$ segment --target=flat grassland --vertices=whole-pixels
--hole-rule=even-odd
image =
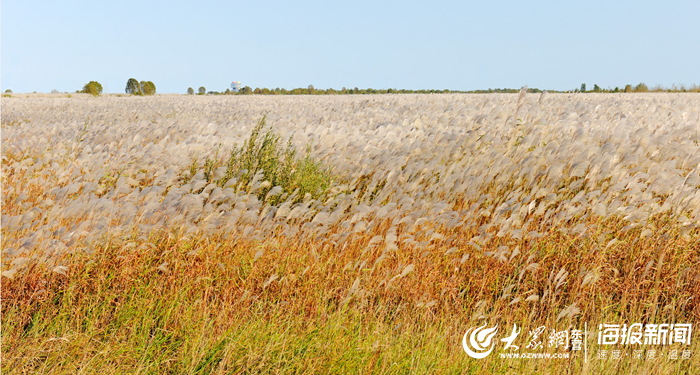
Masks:
[[[660,352],[692,350],[690,358],[633,359],[630,347],[620,347],[622,359],[600,359],[596,334],[600,323],[692,323],[700,331],[700,94],[596,94],[297,96],[16,97],[2,97],[2,373],[700,373],[700,336],[693,334],[691,346],[659,346]],[[467,328],[498,324],[504,337],[515,323],[524,330],[516,344],[523,350],[528,332],[542,325],[559,331],[589,327],[588,352],[570,351],[570,359],[503,359],[503,347],[480,361],[468,357],[461,346]],[[654,347],[643,346],[645,358]]]

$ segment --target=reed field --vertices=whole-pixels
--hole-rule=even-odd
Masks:
[[[537,374],[700,373],[700,93],[581,94],[525,94],[468,95],[218,96],[155,95],[151,97],[66,95],[14,95],[2,98],[2,372],[67,374],[350,373],[454,373]],[[571,351],[568,359],[506,359],[494,354],[475,360],[463,351],[462,340],[468,328],[499,325],[499,339],[516,323],[524,331],[516,344],[524,348],[528,332],[539,326],[560,330],[588,327],[588,352]],[[692,351],[690,358],[633,359],[624,346],[622,358],[600,359],[596,333],[601,323],[692,323],[691,345],[658,347]]]

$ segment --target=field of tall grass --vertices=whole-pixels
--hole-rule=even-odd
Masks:
[[[661,357],[633,359],[630,347],[619,346],[623,357],[601,359],[597,336],[600,323],[690,323],[700,332],[700,94],[512,94],[468,95],[282,96],[2,97],[2,373],[700,373],[700,338],[695,331],[690,346],[656,348],[692,351],[688,359]],[[504,359],[495,353],[484,359],[471,359],[461,347],[466,330],[486,324],[508,330],[516,323],[524,331],[517,344],[524,348],[528,332],[542,325],[558,331],[588,327],[588,352],[571,351],[568,359]]]

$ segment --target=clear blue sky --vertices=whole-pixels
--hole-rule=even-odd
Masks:
[[[107,92],[123,92],[128,77],[153,81],[161,93],[184,93],[188,87],[224,91],[234,79],[254,87],[351,87],[466,90],[502,87],[518,88],[525,86],[563,90],[578,87],[582,82],[608,87],[642,82],[663,85],[700,83],[700,32],[698,28],[700,1],[433,1],[338,1],[57,1],[7,0],[1,2],[0,88],[21,92],[74,91],[90,80],[98,80]]]

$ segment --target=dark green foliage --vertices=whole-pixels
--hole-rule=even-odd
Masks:
[[[194,95],[194,91],[192,87],[189,87],[187,90],[187,94],[190,95]]]
[[[154,95],[156,92],[156,88],[153,82],[149,81],[145,81],[147,82],[142,82],[142,90],[145,96],[146,95]]]
[[[206,88],[204,86],[200,86],[198,90],[198,94],[200,95],[204,95],[206,92]]]
[[[125,88],[126,93],[134,95],[153,95],[156,93],[156,89],[155,84],[151,81],[138,81],[134,78],[130,78],[127,82],[126,89]]]
[[[185,182],[189,181],[198,171],[202,172],[205,180],[209,183],[215,183],[221,187],[230,186],[256,193],[261,200],[266,198],[267,194],[276,186],[280,186],[283,191],[279,194],[266,199],[272,204],[277,204],[282,195],[294,194],[293,201],[298,202],[302,201],[307,193],[314,198],[318,198],[326,194],[332,182],[331,169],[311,156],[311,149],[309,145],[304,156],[297,158],[297,151],[289,139],[285,146],[281,139],[266,122],[266,117],[263,117],[252,131],[250,136],[240,148],[234,147],[226,157],[219,157],[219,149],[212,158],[207,157],[201,167],[195,157],[189,168],[189,176],[185,175]],[[221,167],[225,168],[223,175],[216,176],[216,171]],[[270,183],[262,185],[266,181]]]
[[[139,82],[134,78],[130,78],[127,82],[126,86],[125,91],[128,94],[137,94],[141,93],[141,86]]]
[[[98,95],[102,94],[103,90],[102,85],[96,81],[90,81],[89,83],[85,84],[81,92],[90,94],[94,96],[98,96]]]

